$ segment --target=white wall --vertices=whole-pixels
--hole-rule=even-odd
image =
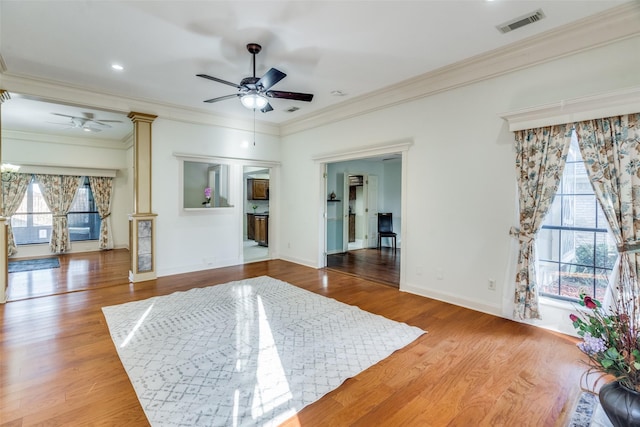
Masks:
[[[513,136],[500,116],[502,112],[633,86],[640,84],[640,47],[640,37],[636,37],[404,104],[283,137],[282,146],[282,222],[288,224],[281,234],[280,254],[282,258],[317,266],[321,263],[316,251],[321,245],[321,199],[313,189],[321,190],[321,173],[313,157],[388,142],[413,140],[405,166],[407,177],[406,211],[404,217],[407,234],[404,238],[402,258],[404,273],[401,289],[499,315],[507,310],[513,294],[512,270],[513,248],[508,232],[516,219],[516,202]],[[488,289],[488,279],[496,279],[496,291]],[[561,322],[550,326],[560,329],[567,327]]]
[[[153,123],[152,195],[154,212],[158,214],[156,225],[156,258],[158,276],[201,270],[242,263],[242,248],[244,212],[243,187],[243,165],[262,161],[277,162],[280,156],[279,141],[277,136],[260,135],[256,136],[256,146],[242,142],[253,141],[253,133],[211,126],[190,124],[158,118]],[[181,208],[179,162],[176,153],[190,155],[226,158],[230,165],[231,185],[230,202],[234,208],[212,208],[193,211],[186,211]],[[276,166],[270,175],[270,204],[277,203],[280,186]],[[277,209],[270,208],[270,244],[277,242]]]
[[[401,213],[401,164],[400,160],[387,161],[375,160],[354,160],[331,163],[327,164],[327,196],[334,190],[341,203],[331,203],[327,204],[328,224],[327,249],[329,253],[342,251],[342,212],[343,204],[348,202],[348,194],[344,195],[343,181],[349,175],[357,175],[361,174],[374,175],[378,177],[378,202],[377,211],[382,212],[392,212],[394,230],[400,235]],[[337,209],[337,222],[333,228],[329,221],[335,216]],[[397,247],[401,247],[401,236],[398,234]],[[362,238],[366,231],[363,227],[363,231],[358,238]]]
[[[400,160],[388,160],[383,162],[384,180],[379,182],[379,186],[383,188],[381,191],[384,195],[379,204],[379,208],[380,212],[391,212],[393,215],[393,230],[398,234],[397,239],[397,247],[400,248],[402,244],[402,237],[400,233],[401,227],[401,192],[402,164]]]
[[[3,162],[19,165],[23,164],[105,169],[116,170],[112,202],[111,223],[115,249],[128,247],[128,215],[132,209],[132,178],[131,171],[128,167],[129,163],[126,144],[120,141],[98,141],[79,138],[64,138],[35,134],[7,131],[2,134]],[[37,245],[20,245],[15,258],[47,255],[51,254],[47,243]],[[89,241],[87,242],[72,242],[70,252],[81,252],[98,250],[98,241]],[[9,101],[2,108],[11,108]]]

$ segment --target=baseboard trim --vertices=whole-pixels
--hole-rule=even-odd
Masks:
[[[400,291],[406,292],[433,299],[465,308],[499,317],[503,317],[501,311],[501,307],[497,305],[479,303],[476,301],[468,300],[455,295],[430,289],[427,289],[411,285],[400,286]]]

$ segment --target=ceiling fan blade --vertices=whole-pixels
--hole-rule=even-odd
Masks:
[[[55,115],[63,117],[71,118],[73,119],[78,117],[70,115],[69,115],[58,113],[52,113],[50,114]]]
[[[285,77],[286,77],[286,74],[272,67],[255,85],[260,86],[264,89],[262,90],[267,90]]]
[[[267,97],[274,98],[278,98],[291,100],[302,101],[310,102],[313,98],[313,94],[302,93],[281,91],[268,91],[264,93]]]
[[[242,95],[240,94],[231,94],[233,95],[228,95],[211,99],[209,99],[202,102],[211,103],[216,102],[228,99],[236,98]]]
[[[90,120],[89,122],[97,125],[100,126],[107,128],[111,128],[112,126],[108,124],[101,121],[94,120]]]
[[[197,74],[196,76],[214,81],[224,84],[240,89],[241,87],[237,84],[224,80],[214,77],[204,74]]]
[[[272,106],[268,103],[259,111],[266,113],[273,110]]]

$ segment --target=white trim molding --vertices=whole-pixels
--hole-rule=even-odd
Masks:
[[[90,168],[83,168],[59,166],[47,165],[25,164],[21,164],[19,171],[21,173],[43,174],[54,175],[88,176],[101,177],[108,177],[115,178],[118,170]]]
[[[508,122],[510,131],[515,131],[568,123],[640,112],[640,86],[622,90],[572,99],[558,101],[554,103],[503,113],[501,117]]]
[[[312,160],[318,163],[329,163],[377,156],[404,152],[408,150],[413,143],[412,139],[406,139],[395,142],[391,142],[378,145],[369,145],[344,151],[334,152],[313,156]]]

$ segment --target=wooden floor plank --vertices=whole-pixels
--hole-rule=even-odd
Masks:
[[[344,426],[554,426],[563,423],[579,389],[579,378],[584,369],[574,338],[403,292],[383,284],[352,275],[324,269],[318,270],[277,260],[165,277],[132,285],[125,279],[113,280],[100,274],[124,278],[129,255],[110,251],[109,256],[119,267],[107,267],[102,274],[96,265],[109,263],[96,257],[84,263],[87,277],[73,281],[86,284],[86,290],[47,296],[37,290],[31,297],[23,290],[13,294],[24,296],[0,307],[0,427],[55,425],[91,425],[144,426],[148,423],[114,347],[102,311],[102,307],[256,276],[267,275],[372,312],[422,328],[429,332],[300,411],[296,416],[285,422],[284,426]],[[63,289],[64,278],[59,276],[57,285],[49,288]],[[18,280],[10,286],[21,286]]]

